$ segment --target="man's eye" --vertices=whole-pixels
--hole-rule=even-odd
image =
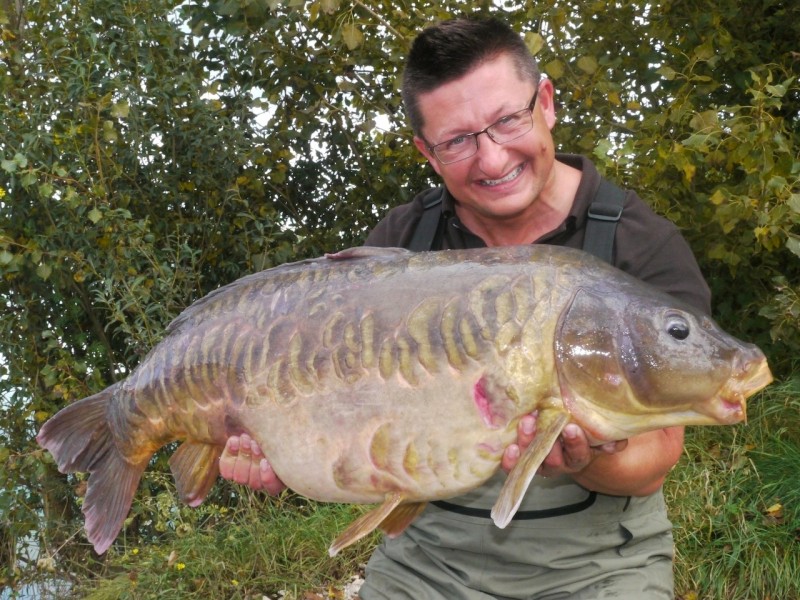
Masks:
[[[453,149],[457,148],[465,143],[467,139],[467,136],[459,136],[448,141],[446,144],[447,149]]]
[[[521,118],[519,114],[513,114],[500,118],[494,125],[503,128],[508,128],[516,126],[520,122]]]

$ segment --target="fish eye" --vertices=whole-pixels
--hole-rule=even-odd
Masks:
[[[673,338],[680,341],[684,340],[690,335],[690,327],[688,321],[681,316],[673,315],[667,320],[666,327],[666,332]]]

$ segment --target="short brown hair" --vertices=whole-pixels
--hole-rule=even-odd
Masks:
[[[402,95],[405,111],[414,133],[419,136],[424,123],[418,107],[419,96],[463,76],[481,64],[502,54],[508,54],[514,61],[521,77],[538,84],[540,75],[537,63],[524,41],[510,26],[496,18],[458,18],[438,23],[423,30],[414,41],[406,61],[402,87]]]

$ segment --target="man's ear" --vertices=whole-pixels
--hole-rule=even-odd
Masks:
[[[428,148],[427,143],[421,138],[415,135],[413,139],[415,145],[419,151],[428,161],[437,174],[441,174],[440,169],[441,165],[432,152]]]
[[[536,109],[540,111],[544,119],[548,129],[552,130],[556,123],[556,115],[553,83],[550,79],[545,77],[539,82],[539,92]]]

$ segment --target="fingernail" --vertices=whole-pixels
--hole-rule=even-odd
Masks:
[[[564,428],[563,433],[564,437],[570,440],[576,439],[578,435],[578,426],[573,424],[569,424]]]
[[[522,430],[524,434],[529,435],[533,434],[535,427],[535,422],[531,419],[526,418],[522,420]]]
[[[518,458],[520,454],[520,450],[518,446],[514,445],[508,447],[507,451],[507,455],[509,459],[514,459]]]

